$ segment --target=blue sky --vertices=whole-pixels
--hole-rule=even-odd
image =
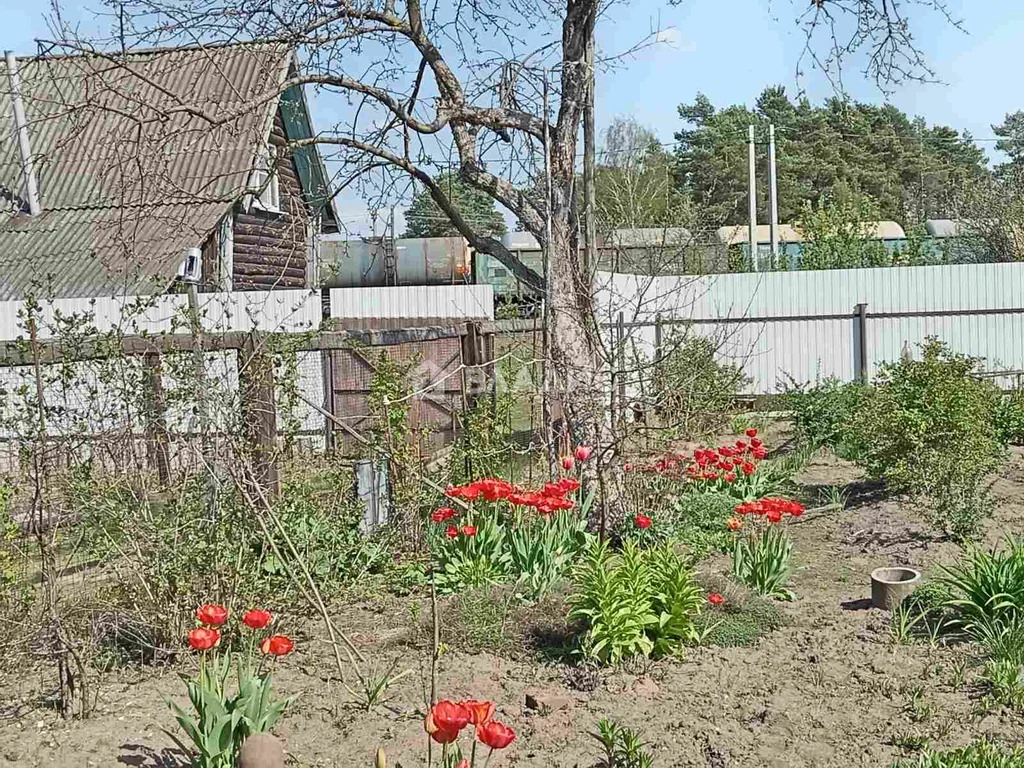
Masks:
[[[650,46],[625,59],[613,70],[598,74],[597,111],[599,130],[617,116],[630,116],[653,129],[663,141],[670,142],[680,125],[675,108],[682,102],[691,102],[699,91],[707,94],[715,106],[752,102],[765,86],[782,83],[792,95],[802,88],[816,101],[832,93],[827,81],[810,71],[797,83],[796,66],[803,44],[802,32],[792,22],[796,14],[808,6],[806,0],[684,0],[674,7],[655,0],[634,0],[613,5],[599,25],[599,50],[606,55],[621,53],[659,28],[667,42]],[[947,0],[952,16],[963,19],[966,32],[957,30],[935,14],[914,9],[915,37],[942,83],[904,85],[889,98],[897,106],[930,122],[970,131],[994,158],[991,124],[1001,122],[1004,114],[1024,107],[1024,9],[1020,0]],[[0,48],[26,53],[34,51],[33,39],[49,35],[39,6],[19,0],[0,0]],[[853,68],[846,73],[847,90],[858,100],[880,102],[886,98]],[[359,230],[363,207],[359,198],[338,200],[343,214]]]

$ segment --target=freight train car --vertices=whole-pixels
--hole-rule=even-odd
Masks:
[[[471,251],[462,237],[405,239],[375,238],[353,239],[340,234],[323,236],[320,241],[321,286],[328,288],[353,287],[373,287],[399,285],[446,285],[470,282],[472,269]]]

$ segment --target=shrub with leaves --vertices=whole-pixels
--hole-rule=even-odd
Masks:
[[[855,417],[870,393],[870,387],[857,383],[844,383],[834,378],[827,378],[809,386],[791,382],[785,393],[784,400],[791,414],[795,433],[802,444],[813,449],[825,447],[840,457],[853,460],[861,454],[862,449],[858,433],[853,428]]]
[[[585,631],[580,641],[581,652],[588,658],[607,664],[614,664],[632,656],[667,655],[679,652],[684,645],[698,642],[700,638],[693,623],[705,600],[692,572],[679,554],[667,546],[644,550],[627,540],[620,555],[612,553],[606,542],[594,542],[573,572],[574,589],[569,599],[571,608],[570,619],[583,622]]]
[[[1012,393],[1005,395],[998,401],[995,411],[994,419],[998,438],[1001,443],[1019,445],[1024,444],[1024,391],[1015,389]]]
[[[889,488],[929,500],[936,527],[960,539],[975,535],[982,519],[990,512],[990,504],[982,482],[986,474],[997,468],[1004,454],[995,423],[995,414],[1001,395],[996,386],[973,377],[978,367],[978,359],[955,353],[939,340],[930,337],[922,346],[922,360],[906,359],[882,366],[870,398],[857,412],[854,426],[864,450],[859,460],[872,476],[883,479]]]
[[[228,603],[259,602],[274,607],[290,600],[296,589],[278,552],[288,561],[293,557],[275,525],[268,521],[279,548],[275,551],[253,519],[254,514],[233,485],[221,485],[213,494],[201,477],[186,481],[171,498],[152,500],[126,483],[80,469],[68,480],[69,503],[82,511],[81,546],[107,570],[116,574],[118,594],[110,597],[140,611],[140,617],[159,630],[166,645],[186,629],[181,623],[189,606],[209,597]],[[360,514],[353,497],[351,472],[342,468],[295,467],[289,472],[280,497],[271,502],[274,515],[325,594],[335,594],[369,571],[380,569],[391,562],[385,540],[379,536],[367,538],[359,535]]]

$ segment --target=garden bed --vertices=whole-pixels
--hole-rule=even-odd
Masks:
[[[565,658],[565,635],[557,592],[528,610],[516,608],[506,617],[500,589],[480,597],[475,609],[465,596],[441,598],[447,617],[438,679],[440,697],[495,700],[500,718],[516,729],[519,738],[490,765],[549,766],[594,765],[601,759],[600,745],[589,735],[603,717],[641,731],[657,766],[753,767],[758,766],[888,766],[927,743],[938,749],[964,745],[984,734],[1011,744],[1020,735],[1021,718],[1002,707],[983,707],[976,682],[982,662],[976,648],[966,644],[894,643],[889,615],[870,608],[870,572],[879,566],[906,565],[934,576],[938,564],[954,562],[961,549],[936,535],[913,505],[882,496],[849,463],[821,454],[798,476],[803,498],[818,498],[817,487],[839,485],[853,488],[847,508],[807,516],[790,524],[794,542],[793,603],[777,603],[786,623],[751,646],[690,648],[682,660],[631,661],[613,670],[583,669]],[[274,683],[280,694],[299,696],[276,731],[286,740],[290,766],[370,765],[378,746],[385,748],[391,765],[420,766],[425,742],[422,719],[429,696],[429,602],[421,593],[405,597],[383,595],[340,606],[335,614],[365,655],[413,671],[395,686],[389,701],[368,711],[358,708],[338,676],[322,625],[293,622],[287,627],[299,650],[280,665]],[[126,667],[106,674],[92,718],[66,723],[40,703],[40,683],[49,673],[6,669],[0,682],[0,765],[41,766],[175,765],[174,743],[162,729],[174,727],[165,700],[183,696],[176,669]],[[1024,458],[1017,449],[993,486],[997,512],[985,525],[985,544],[992,544],[1024,523]],[[728,574],[727,558],[715,555],[699,565],[702,580]]]

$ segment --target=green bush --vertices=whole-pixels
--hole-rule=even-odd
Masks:
[[[917,761],[901,761],[894,764],[894,768],[1024,768],[1024,748],[1005,749],[986,740],[982,740],[968,747],[941,752],[925,751]]]
[[[998,437],[1001,443],[1019,445],[1024,444],[1024,391],[1016,390],[1011,393],[1003,396],[998,402],[995,412],[995,423]]]
[[[681,556],[668,546],[644,550],[627,540],[621,554],[613,554],[605,542],[594,542],[574,570],[574,589],[569,598],[571,609],[569,620],[584,622],[585,631],[580,643],[583,656],[607,664],[614,664],[633,656],[668,655],[680,651],[684,644],[699,641],[694,622],[704,601],[703,595],[693,578],[693,574]]]
[[[791,411],[794,429],[801,443],[810,448],[827,447],[837,455],[854,461],[861,454],[860,438],[853,428],[855,416],[870,393],[870,387],[856,383],[843,383],[834,378],[827,378],[810,387],[791,383],[784,396],[787,408]]]
[[[976,533],[981,521],[990,510],[990,502],[981,482],[985,475],[997,468],[1004,453],[994,418],[1002,395],[997,388],[972,376],[978,366],[978,359],[952,352],[939,340],[930,337],[922,346],[922,360],[906,359],[882,366],[870,396],[855,413],[854,427],[861,450],[859,460],[873,477],[883,479],[889,488],[929,500],[936,527],[958,538],[968,538]]]
[[[676,499],[659,519],[659,523],[665,526],[669,538],[685,547],[693,561],[701,560],[714,552],[730,552],[735,538],[726,527],[726,522],[734,513],[736,499],[726,493],[717,491],[703,492],[695,491],[686,493]]]

